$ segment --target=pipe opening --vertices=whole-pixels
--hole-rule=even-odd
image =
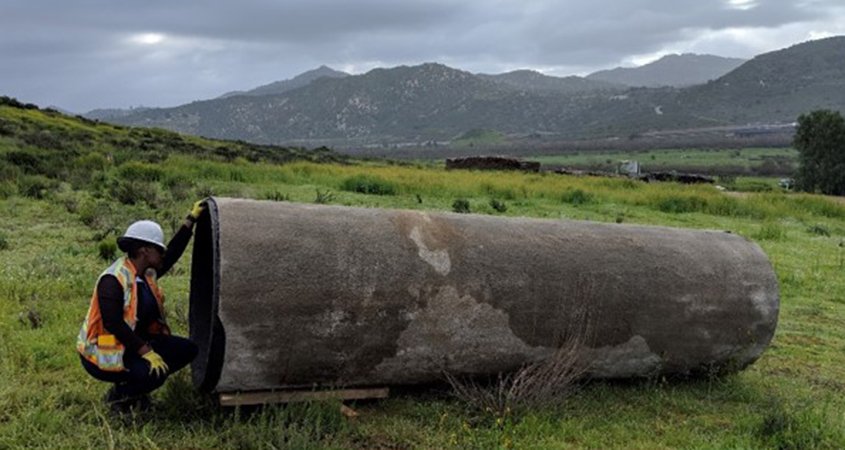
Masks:
[[[198,218],[195,228],[189,299],[190,304],[189,315],[190,338],[199,348],[198,354],[192,363],[193,384],[199,389],[205,391],[212,391],[217,384],[222,370],[225,341],[225,334],[221,322],[218,317],[220,268],[219,251],[219,226],[217,205],[213,198],[208,198],[206,211]]]

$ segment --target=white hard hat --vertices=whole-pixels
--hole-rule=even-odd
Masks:
[[[134,241],[139,241],[156,245],[163,251],[167,249],[164,243],[164,235],[161,226],[155,222],[148,220],[141,220],[133,223],[129,226],[123,236],[118,238],[118,246],[124,251],[129,251],[127,245]]]

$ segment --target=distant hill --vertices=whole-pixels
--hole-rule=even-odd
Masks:
[[[570,97],[557,93],[529,92],[439,64],[430,63],[411,67],[403,66],[390,69],[375,69],[365,74],[335,79],[321,78],[304,87],[276,96],[238,96],[193,103],[175,108],[150,110],[117,119],[119,123],[160,127],[211,137],[224,137],[271,143],[291,143],[307,140],[333,139],[366,142],[449,139],[471,129],[486,128],[506,132],[533,132],[554,130],[562,123],[572,123],[572,114],[579,109],[577,105],[589,101],[587,96]]]
[[[94,120],[108,120],[110,119],[124,117],[134,113],[144,111],[151,108],[143,107],[136,107],[134,108],[123,109],[117,108],[111,108],[95,109],[83,114],[84,117]]]
[[[479,77],[528,91],[561,93],[574,95],[584,93],[609,92],[616,92],[625,90],[626,86],[598,80],[592,80],[577,76],[559,77],[548,76],[532,70],[518,70],[496,75],[478,74]]]
[[[323,65],[317,68],[298,75],[291,79],[278,81],[246,91],[235,91],[224,94],[218,98],[223,98],[240,95],[256,96],[281,94],[291,90],[303,87],[320,78],[343,78],[350,75],[344,72],[335,70],[329,67]]]
[[[596,72],[586,76],[588,80],[599,81],[637,87],[682,87],[705,83],[728,73],[743,64],[746,60],[734,58],[728,58],[710,55],[686,54],[679,55],[673,54],[665,56],[654,62],[635,68],[618,68]]]
[[[703,118],[716,118],[723,122],[732,123],[784,121],[791,122],[800,114],[815,109],[845,110],[845,36],[841,36],[802,43],[785,49],[760,55],[720,78],[707,84],[686,89],[678,95],[677,106]]]
[[[113,120],[118,123],[165,128],[198,135],[262,143],[306,145],[349,145],[396,144],[455,140],[472,130],[482,130],[505,137],[536,136],[552,139],[574,139],[603,137],[628,138],[644,133],[662,130],[768,123],[790,123],[800,114],[818,108],[845,110],[845,36],[806,43],[756,57],[727,74],[705,84],[683,88],[668,87],[656,88],[635,87],[623,90],[591,80],[549,77],[536,72],[520,71],[499,75],[476,75],[435,63],[373,70],[365,74],[338,78],[322,77],[302,87],[275,95],[243,95],[191,103],[178,107],[139,111]]]

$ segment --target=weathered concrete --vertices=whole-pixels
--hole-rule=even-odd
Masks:
[[[483,374],[509,370],[551,354],[561,335],[577,327],[575,311],[589,309],[590,333],[584,351],[590,356],[592,375],[609,378],[704,372],[716,369],[738,370],[754,361],[766,348],[775,330],[779,306],[777,282],[769,261],[757,245],[737,235],[721,232],[580,222],[313,205],[215,198],[198,224],[195,241],[190,314],[191,336],[203,347],[193,366],[196,384],[220,391],[261,390],[319,385],[344,386],[389,385],[434,381],[445,370],[455,374]]]

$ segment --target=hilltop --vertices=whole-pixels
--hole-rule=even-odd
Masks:
[[[746,60],[735,58],[728,58],[712,55],[689,54],[679,55],[675,54],[667,55],[655,61],[639,67],[629,68],[618,67],[613,69],[595,72],[587,76],[585,79],[634,87],[685,87],[705,83],[723,76],[743,64]]]
[[[245,91],[233,91],[222,95],[218,98],[225,98],[240,95],[256,96],[281,94],[291,90],[306,86],[316,80],[323,78],[343,78],[350,75],[345,72],[335,70],[327,66],[323,65],[315,69],[304,72],[290,79],[278,81],[264,85]]]

